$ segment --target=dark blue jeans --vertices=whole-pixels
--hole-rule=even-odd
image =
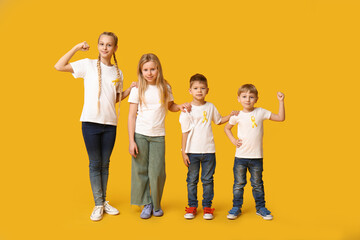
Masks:
[[[247,183],[246,176],[247,170],[248,168],[251,175],[250,179],[251,183],[253,196],[255,200],[256,206],[257,211],[262,207],[265,207],[265,198],[263,182],[262,178],[263,166],[263,158],[257,159],[251,159],[237,158],[235,157],[233,172],[234,172],[233,198],[233,206],[241,208],[243,203],[243,199],[244,187]]]
[[[89,166],[90,178],[91,186],[95,203],[96,206],[103,205],[105,201],[106,197],[106,193],[108,178],[110,156],[112,152],[115,141],[116,135],[116,126],[87,122],[82,122],[82,132],[89,158]]]
[[[188,169],[187,179],[188,199],[188,203],[189,207],[198,207],[197,192],[197,186],[199,179],[200,164],[202,169],[201,174],[201,178],[203,189],[203,196],[202,207],[211,207],[214,194],[214,187],[213,176],[215,171],[216,161],[215,153],[209,153],[207,154],[188,154],[190,162]]]

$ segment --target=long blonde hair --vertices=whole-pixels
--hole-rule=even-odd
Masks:
[[[158,58],[155,54],[150,53],[148,54],[144,54],[140,59],[138,66],[137,72],[138,76],[138,80],[139,86],[138,85],[139,99],[139,105],[146,104],[144,100],[144,98],[145,92],[148,86],[148,82],[145,79],[142,73],[142,68],[145,63],[150,62],[154,62],[157,68],[158,72],[155,85],[160,90],[160,94],[161,104],[166,110],[168,109],[169,95],[169,88],[171,89],[170,85],[168,83],[164,78],[162,70],[161,64]]]
[[[123,80],[120,74],[120,72],[118,66],[116,57],[114,51],[113,56],[117,73],[117,80],[119,80],[119,86],[120,90],[119,97],[118,111],[117,116],[119,116],[120,110],[120,104],[122,96],[123,82]],[[98,78],[99,83],[98,98],[98,112],[99,114],[100,106],[101,86],[102,81],[101,74],[101,58],[99,53],[98,62],[97,60]],[[112,32],[104,32],[99,36],[98,40],[98,44],[102,35],[105,35],[113,37],[114,41],[114,46],[115,48],[118,44],[118,37]]]

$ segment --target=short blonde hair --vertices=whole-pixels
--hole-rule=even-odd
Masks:
[[[239,97],[241,93],[248,92],[253,93],[257,96],[255,97],[258,98],[258,92],[256,88],[253,84],[245,84],[241,86],[238,90],[237,94]]]

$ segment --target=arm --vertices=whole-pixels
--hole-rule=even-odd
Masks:
[[[285,114],[284,99],[285,95],[281,92],[278,92],[277,95],[277,97],[279,101],[279,109],[278,114],[271,113],[270,120],[274,121],[278,121],[280,122],[285,120]]]
[[[187,133],[182,133],[182,149],[181,149],[183,161],[187,168],[189,166],[190,162],[190,161],[187,154],[185,152],[187,140],[189,132],[185,132]]]
[[[232,111],[230,114],[221,118],[221,122],[218,124],[220,125],[225,123],[228,122],[231,116],[238,115],[239,111]]]
[[[129,108],[128,125],[129,143],[129,153],[134,157],[136,157],[138,153],[138,150],[137,145],[134,139],[135,132],[135,128],[137,113],[138,104],[132,103],[131,102]]]
[[[137,82],[132,82],[129,88],[122,92],[122,96],[121,100],[123,100],[130,94],[131,90],[133,87],[137,87]],[[119,95],[121,94],[117,93],[116,100],[116,102],[119,102]]]
[[[172,112],[177,112],[181,110],[183,112],[190,112],[191,110],[191,104],[189,103],[185,103],[180,105],[175,103],[173,102],[175,101],[172,101],[168,103],[168,109]],[[186,111],[184,110],[186,109]]]
[[[64,72],[69,72],[73,73],[74,72],[73,69],[69,63],[70,60],[76,52],[80,50],[85,51],[89,50],[89,46],[86,42],[82,42],[73,47],[72,49],[59,59],[55,66],[54,66],[56,70]]]
[[[233,135],[231,131],[231,130],[234,125],[232,125],[228,123],[226,124],[224,129],[227,136],[230,140],[237,148],[241,146],[242,144],[242,143],[241,139],[236,139]]]

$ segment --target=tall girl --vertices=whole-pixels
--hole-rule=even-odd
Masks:
[[[102,219],[104,211],[111,215],[115,215],[120,214],[118,210],[110,205],[106,199],[106,193],[108,178],[110,156],[112,152],[116,136],[117,116],[115,106],[116,102],[125,98],[129,95],[131,88],[135,85],[133,82],[130,88],[124,91],[122,90],[123,82],[123,76],[121,71],[118,67],[115,53],[118,47],[118,38],[113,32],[103,32],[98,39],[98,47],[99,55],[98,59],[83,59],[75,62],[69,63],[70,60],[77,51],[85,51],[89,50],[89,45],[85,42],[80,43],[75,46],[68,52],[54,65],[58,71],[71,72],[75,78],[84,78],[84,103],[80,121],[82,121],[82,132],[89,158],[89,166],[91,186],[95,203],[95,206],[90,217],[91,220],[97,221]],[[113,55],[115,64],[110,63]],[[120,109],[120,103],[119,102],[118,112]]]
[[[155,216],[162,216],[163,212],[160,205],[162,195],[165,182],[165,117],[167,110],[174,112],[184,109],[185,105],[176,105],[174,101],[170,86],[164,78],[161,65],[157,56],[153,54],[146,54],[141,57],[138,66],[138,88],[131,89],[129,100],[130,104],[129,111],[128,127],[129,137],[129,151],[132,156],[131,195],[131,204],[138,205],[144,205],[140,217],[144,219],[150,218],[152,214]]]

